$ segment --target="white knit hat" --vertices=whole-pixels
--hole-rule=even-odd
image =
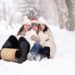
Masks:
[[[38,21],[36,20],[31,20],[31,23],[35,23],[38,24]]]
[[[47,24],[46,20],[42,17],[39,17],[38,20],[39,24],[46,24],[47,26]]]
[[[30,24],[31,26],[31,21],[29,20],[27,16],[24,16],[23,23],[21,24]]]

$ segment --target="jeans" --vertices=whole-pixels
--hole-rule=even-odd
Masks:
[[[38,54],[40,49],[42,48],[39,42],[36,42],[33,46],[31,50],[31,53],[34,53],[36,56]]]

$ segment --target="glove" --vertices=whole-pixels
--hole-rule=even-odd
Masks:
[[[31,38],[31,40],[36,41],[40,41],[40,38],[37,36],[32,35]]]

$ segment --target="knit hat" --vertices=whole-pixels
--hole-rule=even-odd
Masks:
[[[36,18],[32,18],[31,21],[31,23],[35,23],[38,24],[38,19]]]
[[[24,16],[23,23],[21,24],[30,24],[31,26],[31,21],[29,20],[27,16]]]
[[[47,26],[47,24],[46,20],[42,17],[39,17],[38,20],[39,24],[46,24]]]

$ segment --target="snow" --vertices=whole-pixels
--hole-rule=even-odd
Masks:
[[[50,26],[51,29],[54,35],[55,40],[57,47],[57,51],[55,56],[54,59],[48,59],[50,60],[46,59],[46,58],[39,62],[40,61],[30,61],[28,60],[21,64],[16,63],[12,62],[4,61],[5,60],[0,60],[0,75],[75,75],[75,30],[74,32],[68,31],[65,29],[60,30],[58,26]],[[10,35],[11,34],[15,34],[16,30],[14,29],[10,30],[10,28],[7,30],[4,29],[6,28],[2,29],[4,28],[0,28],[0,50],[5,41]]]

